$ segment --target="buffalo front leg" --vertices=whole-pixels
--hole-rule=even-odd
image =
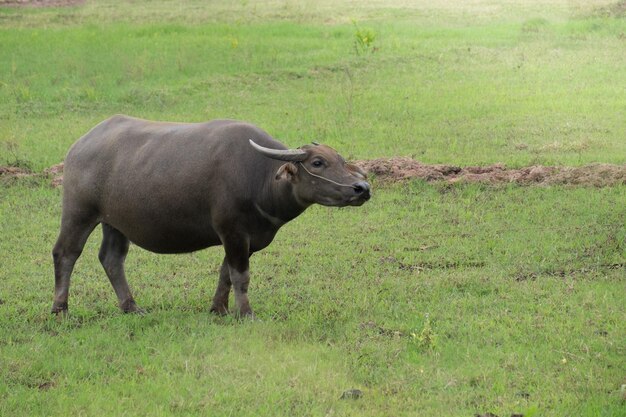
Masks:
[[[64,313],[68,310],[68,302],[70,282],[70,278],[76,261],[81,254],[87,240],[97,223],[89,219],[80,219],[74,218],[64,213],[61,224],[61,231],[52,252],[54,263],[55,284],[53,305],[51,311],[53,314]]]
[[[210,311],[220,315],[224,315],[228,313],[229,294],[232,286],[230,278],[229,266],[226,257],[224,259],[220,269],[219,280]]]
[[[236,312],[237,316],[245,316],[254,317],[253,312],[250,306],[247,293],[248,293],[249,279],[249,271],[246,267],[244,271],[234,267],[229,267],[229,270],[235,298]]]
[[[226,259],[230,279],[234,293],[235,299],[236,314],[240,316],[254,316],[248,300],[249,272],[249,259],[250,255],[249,248],[249,239],[245,236],[238,235],[223,239],[223,242],[226,254]]]
[[[118,299],[120,309],[126,313],[134,312],[139,313],[144,312],[137,305],[134,300],[126,279],[124,265],[125,259],[129,249],[129,239],[119,231],[108,224],[102,223],[103,237],[99,254],[99,259],[113,287]]]

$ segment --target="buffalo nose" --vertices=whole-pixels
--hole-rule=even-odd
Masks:
[[[370,190],[370,184],[364,181],[354,183],[353,187],[356,193],[360,195],[365,199],[367,200],[371,197]]]

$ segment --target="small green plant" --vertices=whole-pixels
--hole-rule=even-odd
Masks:
[[[432,350],[436,349],[438,336],[433,329],[429,316],[429,314],[425,314],[425,321],[422,330],[410,333],[411,341],[418,349],[423,350]]]
[[[31,162],[26,159],[22,158],[19,153],[19,146],[17,142],[10,140],[2,143],[2,147],[7,151],[8,157],[4,161],[0,161],[0,163],[6,164],[7,166],[16,168],[20,168],[27,171],[32,171],[32,166]]]
[[[372,46],[377,36],[376,32],[369,28],[362,28],[358,26],[357,22],[353,20],[353,25],[355,29],[354,38],[355,36],[354,46],[356,54],[359,55],[362,53],[375,51],[375,48]]]
[[[18,85],[14,88],[13,93],[16,103],[20,104],[23,103],[30,101],[31,97],[31,93],[30,88],[26,85]]]

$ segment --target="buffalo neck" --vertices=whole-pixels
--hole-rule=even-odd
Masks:
[[[301,201],[296,197],[292,183],[286,180],[276,180],[272,177],[270,182],[260,197],[258,204],[262,214],[266,215],[279,220],[284,224],[292,220],[301,214],[310,204]]]

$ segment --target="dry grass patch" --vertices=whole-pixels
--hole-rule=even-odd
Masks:
[[[445,181],[450,183],[465,182],[474,182],[494,184],[503,183],[516,183],[526,185],[549,185],[554,184],[591,186],[600,187],[626,184],[626,165],[600,164],[593,164],[579,167],[549,166],[536,165],[517,169],[508,168],[502,163],[485,166],[474,166],[462,167],[440,164],[428,165],[407,157],[394,157],[392,158],[381,158],[372,160],[358,161],[357,165],[385,181],[399,181],[416,178],[428,181]]]

